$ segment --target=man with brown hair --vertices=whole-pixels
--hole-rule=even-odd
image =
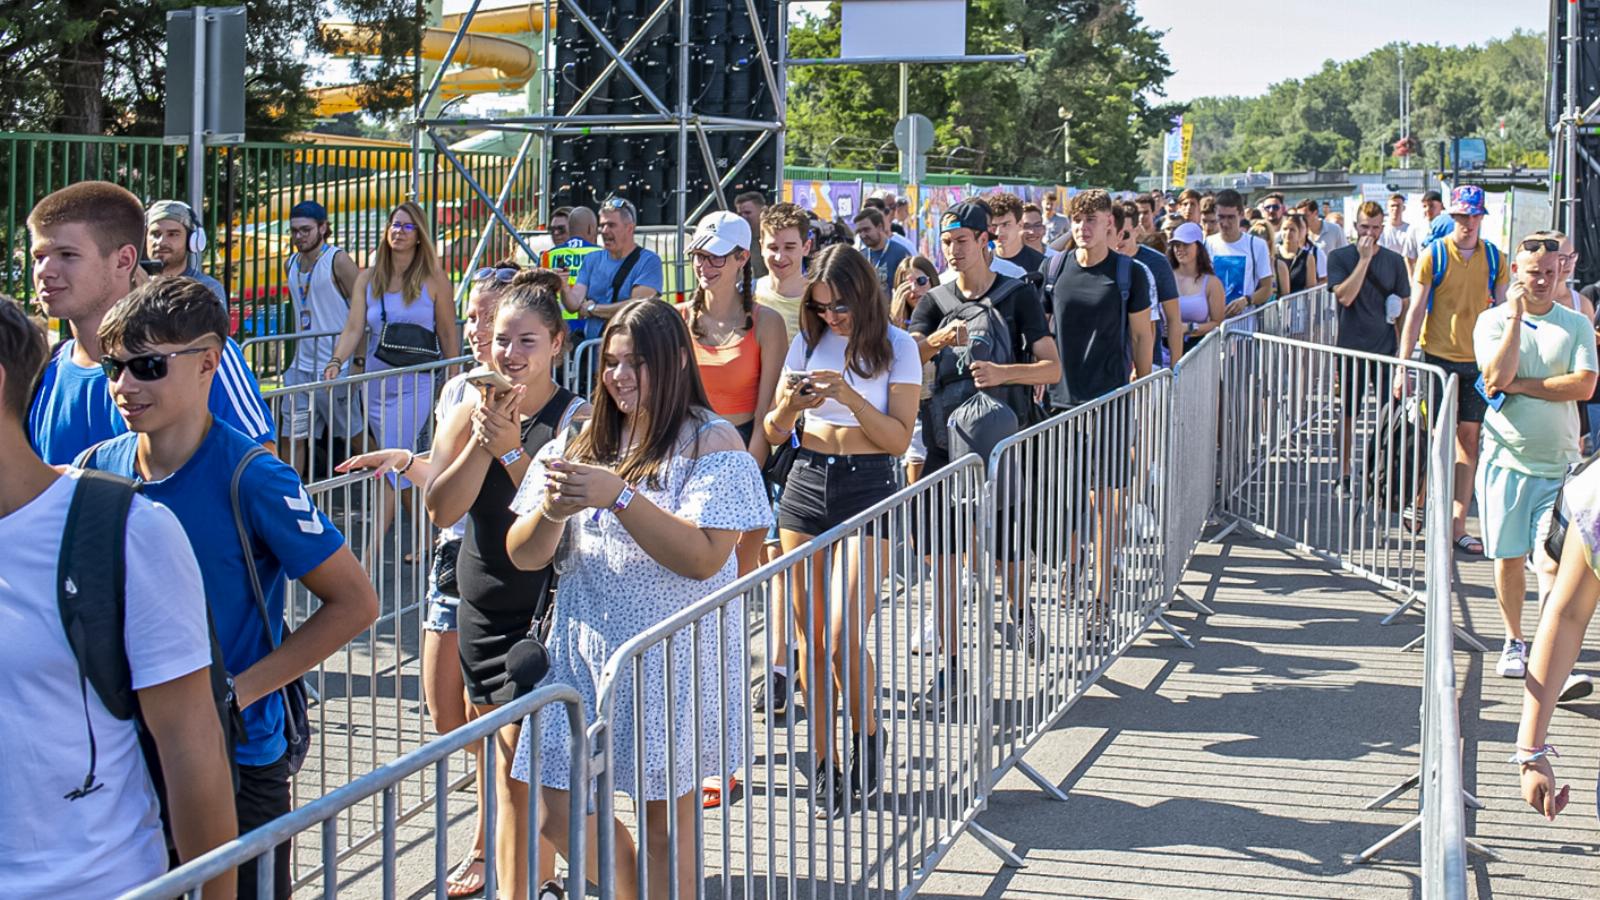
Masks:
[[[0,838],[0,870],[6,873],[8,897],[116,896],[166,872],[169,858],[158,805],[135,721],[116,718],[99,691],[87,683],[63,618],[57,575],[63,549],[89,540],[79,527],[102,527],[125,544],[121,583],[96,593],[85,583],[82,605],[100,605],[110,590],[120,589],[121,624],[103,638],[122,639],[129,685],[165,776],[166,813],[178,859],[188,861],[237,835],[233,808],[225,799],[231,788],[223,731],[214,710],[210,677],[212,658],[202,579],[193,550],[172,512],[134,494],[123,524],[76,520],[69,514],[81,491],[116,491],[116,485],[91,484],[76,468],[60,474],[33,454],[24,421],[33,385],[48,356],[44,336],[13,299],[0,296],[0,497],[0,603],[6,625],[0,634],[0,758],[7,762],[6,814],[12,825]],[[207,899],[233,897],[232,870],[206,886]],[[94,638],[79,637],[86,652]],[[72,569],[85,561],[73,554]],[[95,628],[74,629],[81,637]]]
[[[869,206],[862,208],[855,217],[853,223],[857,237],[863,244],[863,251],[878,273],[886,299],[892,290],[894,274],[901,261],[913,255],[897,242],[893,241],[886,217],[878,209]]]
[[[996,242],[995,255],[1021,268],[1031,275],[1040,271],[1045,259],[1044,254],[1027,246],[1022,228],[1023,204],[1018,196],[1007,193],[999,193],[986,198],[990,211],[990,223]]]
[[[100,363],[102,349],[97,334],[102,319],[132,288],[145,228],[144,208],[133,194],[109,182],[92,181],[76,183],[44,197],[29,214],[33,283],[38,300],[50,316],[67,320],[75,337],[60,344],[41,377],[27,416],[30,443],[41,458],[52,465],[68,464],[84,449],[127,430],[112,401]],[[237,344],[228,338],[222,349],[222,362],[208,401],[212,413],[258,442],[271,446],[274,436],[271,415]]]
[[[1051,244],[1070,233],[1070,220],[1062,214],[1058,196],[1055,191],[1049,191],[1044,195],[1042,212],[1046,229],[1045,242]]]

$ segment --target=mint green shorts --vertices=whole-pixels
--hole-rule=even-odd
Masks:
[[[1486,462],[1479,462],[1475,486],[1486,557],[1497,559],[1511,559],[1529,555],[1535,546],[1542,543],[1548,531],[1551,512],[1563,479],[1536,477]]]

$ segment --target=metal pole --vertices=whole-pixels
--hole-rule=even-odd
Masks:
[[[780,0],[778,8],[778,22],[776,27],[777,43],[777,54],[775,62],[777,85],[777,90],[774,96],[775,112],[779,127],[776,133],[776,172],[775,199],[781,199],[785,179],[786,153],[787,66],[788,50],[787,32],[789,9],[788,0]]]
[[[477,269],[497,221],[493,220],[485,225],[465,270],[466,275],[457,289],[456,304],[460,310],[472,284],[472,275]],[[512,192],[528,154],[535,136],[531,131],[525,137],[495,203],[496,209],[503,209]],[[513,231],[513,240],[518,236]]]
[[[552,22],[551,17],[553,0],[544,0],[543,10],[542,49],[540,76],[542,80],[540,114],[548,116],[554,114],[556,85],[554,57],[555,47],[551,36]],[[541,135],[540,172],[537,184],[539,221],[547,226],[550,219],[553,136],[547,128]]]
[[[692,30],[690,0],[678,0],[680,11],[679,19],[678,90],[677,114],[678,122],[676,208],[676,253],[677,283],[681,290],[683,273],[682,264],[686,254],[685,231],[688,208],[687,200],[688,182],[687,175],[690,107],[689,88],[690,57],[689,47]]]
[[[193,10],[194,23],[193,99],[188,167],[189,182],[188,189],[188,202],[195,215],[200,216],[203,202],[204,170],[204,142],[207,87],[206,82],[206,37],[207,7],[197,5]]]
[[[1567,5],[1565,69],[1567,111],[1565,133],[1566,144],[1564,156],[1565,171],[1562,176],[1562,188],[1565,204],[1563,223],[1565,234],[1575,234],[1576,224],[1576,171],[1577,119],[1579,111],[1577,92],[1578,21],[1581,11],[1581,4],[1573,2]]]

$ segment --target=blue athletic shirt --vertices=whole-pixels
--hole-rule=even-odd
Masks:
[[[125,432],[126,424],[114,405],[104,373],[98,365],[84,369],[72,361],[75,340],[66,340],[44,370],[28,416],[28,435],[33,448],[45,462],[54,465],[71,463],[84,449]],[[275,438],[272,415],[238,345],[230,338],[224,346],[220,365],[213,379],[208,404],[212,414],[259,443]]]
[[[213,626],[228,671],[236,676],[270,652],[233,521],[230,493],[231,478],[239,461],[256,443],[226,423],[216,421],[190,460],[168,478],[143,484],[142,495],[169,508],[177,516],[199,561]],[[240,481],[240,505],[275,632],[272,644],[281,640],[287,579],[299,579],[322,564],[344,545],[344,538],[329,519],[312,504],[296,472],[274,456],[264,454],[250,463]],[[256,767],[276,762],[286,752],[281,696],[275,693],[243,710],[245,733],[237,747],[237,762]],[[114,437],[83,456],[82,465],[137,479],[135,464],[137,435],[130,433]]]

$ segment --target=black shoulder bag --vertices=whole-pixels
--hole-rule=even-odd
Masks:
[[[380,309],[381,325],[377,347],[373,355],[393,368],[404,368],[437,361],[443,356],[436,332],[419,324],[406,322],[388,323],[386,313],[386,298],[380,294]]]

